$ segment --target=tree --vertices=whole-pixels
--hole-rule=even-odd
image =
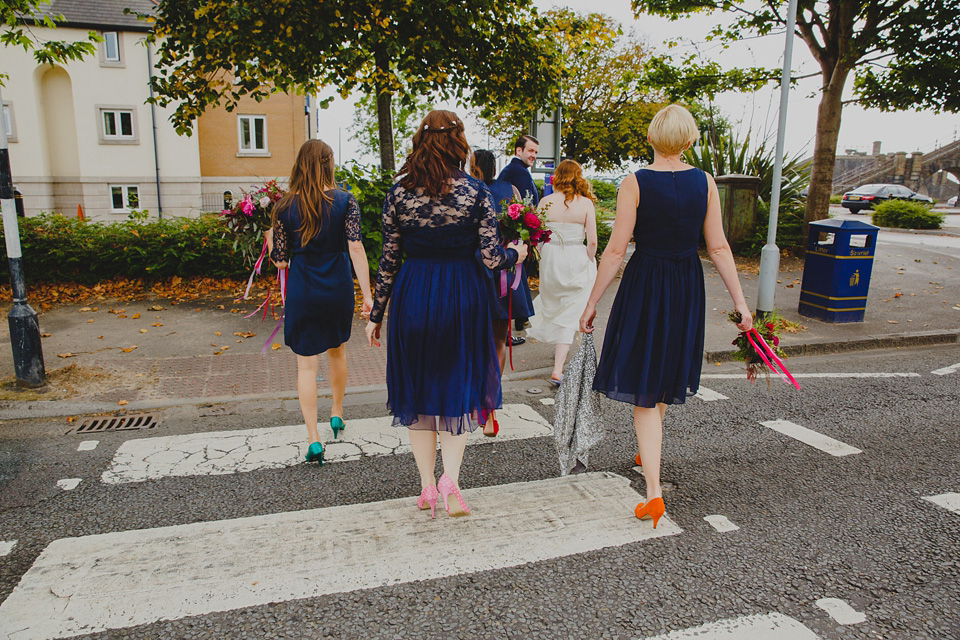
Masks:
[[[401,158],[409,154],[411,139],[421,121],[433,107],[430,101],[406,94],[402,94],[391,103],[391,121],[393,125],[394,147],[395,153],[399,152]],[[351,139],[358,141],[363,152],[375,155],[379,153],[379,133],[376,97],[368,94],[361,97],[358,101],[350,129],[352,133]],[[406,142],[407,148],[396,149],[397,140]]]
[[[179,102],[172,118],[179,132],[189,134],[192,121],[209,105],[221,104],[231,111],[242,94],[261,100],[273,91],[299,91],[315,93],[324,86],[335,86],[344,97],[355,89],[376,96],[381,164],[383,169],[394,170],[393,134],[390,116],[393,97],[398,94],[437,95],[443,98],[466,98],[478,104],[507,99],[523,105],[531,112],[551,99],[559,82],[549,47],[538,34],[542,21],[528,0],[475,0],[467,5],[443,0],[302,0],[163,0],[157,8],[153,40],[162,40],[158,65],[161,73],[152,81],[160,104]]]
[[[93,31],[88,32],[87,40],[79,41],[47,40],[43,41],[30,30],[30,25],[37,25],[53,29],[64,18],[60,15],[47,12],[44,7],[50,4],[50,0],[4,0],[0,5],[0,12],[3,18],[0,42],[3,46],[20,46],[26,51],[32,51],[38,64],[64,63],[73,60],[79,60],[86,55],[90,55],[96,52],[95,43],[103,39]],[[0,86],[4,85],[7,74],[0,73]]]
[[[950,111],[960,110],[960,102],[953,87],[957,77],[960,42],[956,27],[956,18],[960,13],[960,0],[799,0],[795,32],[806,44],[820,68],[821,91],[811,177],[805,215],[805,223],[827,217],[843,103],[843,93],[850,74],[855,73],[855,102],[887,109],[904,109],[917,106]],[[635,13],[646,12],[676,19],[698,12],[723,10],[734,14],[732,25],[717,25],[712,35],[730,41],[742,39],[747,31],[766,36],[786,27],[785,7],[772,0],[755,3],[743,3],[726,0],[631,0]]]

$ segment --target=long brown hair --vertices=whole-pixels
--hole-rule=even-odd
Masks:
[[[576,161],[567,159],[560,162],[553,175],[552,183],[555,190],[565,194],[565,205],[577,195],[588,198],[593,201],[598,200],[593,192],[590,182],[583,178],[581,165]]]
[[[432,110],[424,119],[412,139],[412,150],[397,174],[403,175],[399,182],[404,188],[412,191],[420,188],[427,197],[440,198],[450,191],[449,180],[464,170],[470,151],[464,132],[464,124],[454,112],[443,110]]]
[[[301,246],[305,246],[312,238],[316,237],[323,225],[324,205],[330,206],[334,198],[325,192],[323,188],[336,188],[333,150],[328,144],[318,139],[312,139],[305,142],[300,148],[291,172],[288,191],[274,206],[272,214],[272,222],[275,226],[278,213],[290,207],[297,196],[301,222],[299,231],[301,235]]]

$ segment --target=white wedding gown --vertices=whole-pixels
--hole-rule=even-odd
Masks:
[[[541,247],[539,294],[533,303],[535,315],[530,318],[531,325],[526,335],[539,341],[555,344],[571,344],[576,333],[579,329],[579,320],[584,310],[597,274],[596,262],[588,257],[585,243],[585,229],[583,224],[567,222],[548,222],[547,226],[552,232],[550,241]]]

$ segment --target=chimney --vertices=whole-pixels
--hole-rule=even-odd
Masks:
[[[874,141],[873,144],[872,153],[871,155],[875,156],[879,156],[881,152],[881,141]]]

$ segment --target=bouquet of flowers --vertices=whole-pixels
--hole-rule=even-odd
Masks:
[[[539,259],[538,247],[550,240],[551,232],[545,228],[546,216],[546,209],[539,211],[532,203],[532,198],[528,196],[520,201],[515,197],[508,201],[504,201],[502,205],[502,212],[498,218],[501,234],[505,243],[508,244],[516,240],[520,240],[529,246],[535,259]]]
[[[731,344],[738,348],[734,353],[734,360],[744,362],[746,366],[748,380],[753,383],[761,372],[767,377],[768,386],[770,371],[774,372],[797,389],[801,388],[782,362],[782,358],[786,356],[780,346],[780,335],[785,324],[784,318],[775,312],[771,312],[763,318],[763,322],[748,331],[741,332]],[[732,322],[739,323],[742,317],[740,313],[735,311],[728,316]]]
[[[271,219],[270,210],[272,205],[283,197],[285,191],[277,185],[276,180],[270,180],[262,186],[249,192],[242,189],[242,196],[232,209],[224,209],[220,215],[228,230],[234,237],[233,247],[243,255],[245,264],[253,265],[261,254],[265,231],[271,227]]]

